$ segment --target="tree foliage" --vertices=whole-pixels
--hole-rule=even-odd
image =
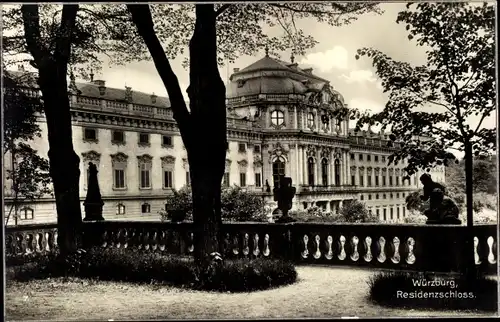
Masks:
[[[414,66],[409,63],[397,61],[377,49],[369,48],[359,49],[356,58],[365,56],[371,59],[385,91],[390,95],[383,111],[374,115],[367,112],[356,115],[359,119],[357,125],[358,129],[366,124],[379,125],[384,129],[389,126],[392,133],[391,140],[399,140],[402,144],[402,149],[394,153],[390,158],[390,162],[396,163],[404,158],[410,159],[406,168],[410,175],[419,170],[442,164],[446,165],[456,157],[449,150],[465,151],[465,144],[471,143],[474,155],[484,155],[490,153],[495,147],[496,130],[482,127],[484,119],[490,116],[496,107],[495,94],[494,24],[495,18],[494,7],[490,4],[474,5],[463,3],[411,3],[407,5],[407,10],[399,13],[397,20],[398,24],[405,24],[409,40],[414,40],[418,46],[427,48],[427,61],[425,65]],[[471,125],[472,118],[478,116],[478,123]]]
[[[344,217],[346,222],[355,223],[361,223],[378,222],[379,218],[374,214],[370,213],[365,204],[357,200],[351,201],[344,201],[343,205],[339,211],[340,215]]]

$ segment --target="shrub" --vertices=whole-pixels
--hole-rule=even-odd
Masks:
[[[243,292],[266,289],[295,282],[298,276],[292,263],[275,259],[227,259],[213,270],[203,271],[195,265],[192,257],[175,256],[137,250],[109,248],[111,249],[94,248],[85,253],[75,254],[65,261],[52,257],[46,257],[36,263],[12,268],[12,278],[21,281],[71,275],[76,277],[92,279],[144,283],[154,283],[165,284],[201,290]]]
[[[439,277],[421,273],[395,272],[378,273],[371,277],[368,283],[370,288],[369,297],[374,303],[388,307],[411,308],[419,308],[461,310],[472,310],[497,311],[497,281],[483,276],[472,281],[468,281],[463,277],[459,277],[455,279],[451,277]],[[434,279],[444,281],[440,286],[432,286],[428,287],[413,285],[417,281],[429,281]]]
[[[221,216],[223,221],[252,221],[263,222],[268,220],[265,214],[264,200],[258,195],[254,193],[246,191],[239,187],[236,186],[228,188],[223,188],[221,198]],[[161,221],[170,221],[177,222],[187,220],[192,220],[192,193],[190,187],[184,187],[178,191],[174,190],[172,195],[167,196],[166,203],[166,210],[159,211]]]
[[[357,200],[349,201],[350,202],[345,201],[342,207],[339,212],[341,216],[345,219],[345,222],[354,223],[369,223],[378,222],[379,218],[375,215],[370,213],[367,208],[365,204]]]

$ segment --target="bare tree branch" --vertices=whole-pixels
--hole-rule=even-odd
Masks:
[[[40,23],[40,19],[38,5],[22,5],[21,10],[23,18],[25,35],[27,46],[37,65],[41,64],[45,55],[45,46],[42,45],[41,41]]]
[[[226,4],[222,5],[217,11],[216,9],[215,16],[216,17],[218,17],[220,15],[232,5],[233,4]]]
[[[78,11],[79,5],[63,5],[63,9],[62,13],[61,24],[58,32],[59,34],[57,38],[56,46],[56,50],[54,56],[57,61],[61,60],[66,65],[69,60],[71,49],[71,45],[75,27],[77,11]]]

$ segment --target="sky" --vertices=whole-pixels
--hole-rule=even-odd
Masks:
[[[424,48],[416,46],[415,41],[408,40],[405,26],[396,23],[397,13],[405,9],[406,3],[388,3],[380,5],[385,12],[381,15],[373,13],[363,14],[355,21],[347,25],[336,27],[310,20],[303,20],[298,23],[298,27],[303,29],[305,33],[313,36],[319,43],[304,56],[295,57],[295,62],[299,63],[299,67],[312,67],[315,74],[330,81],[331,85],[344,96],[345,101],[349,107],[376,112],[381,111],[387,101],[387,95],[382,92],[381,84],[375,73],[371,60],[367,58],[355,59],[356,50],[363,47],[371,47],[380,50],[396,60],[406,61],[414,65],[424,64],[426,60]],[[134,90],[163,96],[167,96],[165,88],[159,77],[152,61],[144,61],[129,64],[125,66],[110,66],[105,63],[101,74],[94,77],[106,81],[107,86],[121,88],[129,85]],[[227,65],[220,69],[221,77],[227,82],[234,68],[243,68],[265,56],[263,52],[253,56],[242,56],[233,63]],[[184,94],[187,99],[185,91],[189,83],[189,72],[180,65],[184,56],[180,56],[171,62],[174,71],[177,75]],[[488,128],[496,126],[496,114],[483,123]],[[286,61],[290,61],[289,53],[283,53],[280,58]]]

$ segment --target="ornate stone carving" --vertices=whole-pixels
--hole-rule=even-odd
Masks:
[[[258,155],[254,155],[254,159],[253,163],[254,167],[262,167],[263,163],[261,158],[260,155],[256,154]]]
[[[229,169],[232,162],[232,160],[228,159],[226,159],[225,162],[225,167]]]
[[[385,175],[386,175],[387,171],[387,168],[382,168],[382,174]]]
[[[128,158],[129,157],[125,154],[121,152],[117,152],[119,153],[113,154],[111,155],[112,163],[121,162],[127,162]]]
[[[144,154],[144,155],[137,156],[137,158],[140,164],[141,163],[151,163],[153,158],[152,156],[148,154]]]
[[[370,175],[372,174],[372,169],[373,171],[372,167],[367,167],[367,174]]]
[[[175,162],[175,157],[173,156],[163,156],[162,158],[161,156],[162,166],[174,164]]]
[[[357,167],[355,166],[351,166],[350,168],[351,172],[355,172],[357,169]]]
[[[183,158],[182,161],[183,167],[184,169],[188,169],[189,167],[188,159],[187,158]]]
[[[364,166],[360,166],[359,169],[360,172],[364,171],[365,167]]]
[[[374,170],[375,175],[379,175],[380,171],[380,167],[375,167]]]
[[[272,156],[279,157],[283,156],[286,160],[287,158],[288,152],[289,150],[283,144],[282,146],[280,142],[276,142],[278,143],[274,144],[271,150],[269,150],[270,156],[271,154],[270,162],[272,162]]]
[[[399,176],[400,174],[400,169],[398,168],[396,169],[395,170],[395,175]]]
[[[342,153],[343,149],[339,148],[335,148],[334,153],[334,158],[337,159],[341,160],[342,158]]]
[[[391,175],[394,173],[394,169],[393,168],[389,168],[388,172],[390,176]]]
[[[93,150],[90,151],[82,153],[82,158],[84,162],[92,161],[97,162],[101,161],[100,160],[101,154]]]
[[[306,153],[307,157],[309,157],[316,158],[316,154],[317,152],[316,147],[312,145],[308,145],[306,149]]]
[[[323,147],[321,151],[321,158],[324,158],[329,160],[331,155],[332,148],[328,147]]]
[[[237,161],[238,164],[240,168],[246,168],[248,164],[247,160],[243,159],[244,160]]]

